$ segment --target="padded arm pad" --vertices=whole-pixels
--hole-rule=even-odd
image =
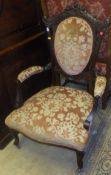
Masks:
[[[97,109],[98,103],[99,98],[102,96],[105,90],[106,84],[107,81],[105,76],[99,76],[99,74],[96,78],[94,92],[94,104],[93,109],[89,116],[87,118],[84,123],[84,126],[88,131],[90,127],[91,126],[94,115]]]
[[[97,76],[96,78],[94,92],[94,97],[98,97],[96,96],[101,97],[102,96],[104,92],[106,87],[106,83],[107,81],[105,76]]]
[[[20,75],[17,76],[17,81],[18,79],[21,83],[33,75],[43,72],[44,68],[40,66],[33,66],[29,67],[18,74]]]
[[[94,92],[94,104],[93,109],[89,116],[87,118],[84,123],[84,126],[88,131],[90,127],[91,126],[94,115],[97,109],[98,103],[99,98],[102,96],[105,90],[106,84],[107,81],[105,76],[97,76],[96,78]]]

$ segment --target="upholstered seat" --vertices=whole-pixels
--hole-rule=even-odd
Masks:
[[[23,133],[29,137],[35,140],[41,141],[54,144],[61,145],[75,149],[75,148],[81,151],[85,149],[84,148],[88,140],[88,132],[83,126],[83,124],[87,117],[90,113],[92,111],[93,105],[93,97],[89,94],[87,92],[70,88],[66,87],[61,87],[55,86],[53,87],[47,88],[36,94],[26,101],[24,105],[21,108],[14,111],[7,118],[5,122],[11,128],[18,130],[18,131]]]

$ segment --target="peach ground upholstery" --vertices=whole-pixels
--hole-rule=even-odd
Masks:
[[[36,94],[26,101],[22,107],[14,111],[6,118],[5,122],[8,127],[19,131],[23,133],[27,136],[35,140],[42,142],[54,144],[64,146],[82,151],[85,147],[86,144],[88,140],[89,132],[84,129],[83,124],[85,120],[91,111],[93,106],[93,97],[85,91],[73,89],[68,87],[64,87],[54,86],[45,89]]]
[[[17,81],[18,79],[21,83],[22,82],[33,75],[39,73],[43,71],[43,67],[39,66],[31,66],[33,67],[28,67],[28,68],[24,70],[20,73],[19,74],[17,78]]]
[[[69,74],[70,75],[76,75],[82,72],[88,63],[92,52],[93,44],[93,34],[90,26],[84,19],[77,17],[69,17],[60,23],[57,28],[55,35],[54,48],[55,46],[55,53],[57,60],[63,71]]]
[[[95,96],[100,96],[101,97],[103,95],[106,85],[107,80],[105,76],[97,76],[95,84],[94,95]]]

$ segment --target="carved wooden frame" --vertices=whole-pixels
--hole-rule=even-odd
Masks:
[[[44,23],[45,23],[48,35],[48,39],[50,40],[51,57],[53,64],[53,68],[55,71],[59,70],[66,78],[66,83],[71,79],[81,79],[81,76],[82,78],[84,74],[84,79],[88,80],[89,81],[89,85],[88,90],[91,94],[93,94],[94,84],[94,79],[93,81],[94,75],[94,69],[97,59],[100,46],[101,42],[106,31],[110,23],[109,20],[105,20],[104,22],[98,19],[87,12],[83,6],[81,6],[78,4],[75,5],[70,7],[67,7],[60,15],[48,18],[44,18]],[[65,73],[58,64],[56,60],[56,57],[54,51],[54,37],[57,27],[58,26],[60,22],[69,17],[71,17],[72,16],[76,16],[85,19],[90,26],[92,30],[94,38],[93,45],[93,51],[91,55],[89,63],[87,65],[83,71],[78,75],[70,76]],[[59,81],[59,76],[54,79],[55,82],[55,79]],[[56,82],[53,83],[56,84]]]

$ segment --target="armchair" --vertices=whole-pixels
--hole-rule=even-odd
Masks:
[[[98,78],[93,78],[94,74],[93,68],[94,68],[101,41],[102,36],[108,26],[108,21],[104,22],[104,23],[97,19],[93,17],[83,8],[81,6],[75,5],[75,6],[68,8],[61,14],[53,18],[50,18],[45,22],[47,26],[47,30],[49,35],[48,37],[50,41],[51,50],[52,72],[52,86],[44,89],[34,95],[30,98],[19,108],[10,113],[6,118],[5,123],[10,129],[11,133],[15,140],[14,144],[19,147],[19,139],[18,134],[19,132],[32,139],[40,142],[54,145],[68,148],[76,151],[78,168],[81,169],[83,168],[83,160],[86,146],[91,135],[90,131],[90,127],[94,117],[96,110],[99,98],[103,95],[106,85],[106,78],[102,76],[96,77]],[[71,80],[75,78],[85,77],[94,81],[95,89],[93,85],[94,96],[87,92],[86,91],[70,87],[67,87],[61,84],[60,77],[62,75],[65,77],[66,81]]]

